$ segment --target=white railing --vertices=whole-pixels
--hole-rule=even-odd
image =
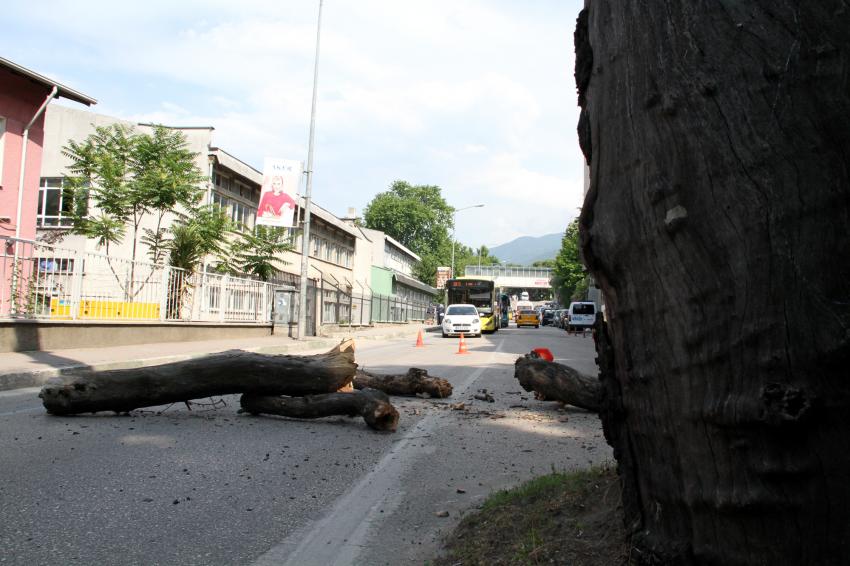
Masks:
[[[103,254],[66,249],[34,241],[0,236],[0,319],[168,321],[184,321],[269,323],[275,285],[257,280],[208,273],[189,273],[184,270],[162,265],[111,257]]]
[[[483,266],[469,265],[465,267],[465,276],[512,277],[517,277],[541,279],[550,279],[553,270],[551,268],[537,267],[516,267],[496,265]]]

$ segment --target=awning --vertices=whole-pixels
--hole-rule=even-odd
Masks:
[[[406,275],[398,273],[394,273],[393,276],[396,282],[406,286],[414,288],[430,295],[434,296],[438,293],[437,289]]]

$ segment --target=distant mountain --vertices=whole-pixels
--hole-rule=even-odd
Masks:
[[[529,265],[536,260],[554,259],[559,251],[563,234],[555,233],[537,237],[527,236],[520,237],[506,243],[490,248],[490,254],[502,261],[524,265]]]

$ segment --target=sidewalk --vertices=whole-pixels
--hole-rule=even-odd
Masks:
[[[185,360],[228,350],[241,350],[273,354],[302,352],[329,349],[348,336],[358,340],[386,340],[415,335],[424,326],[415,324],[405,326],[356,329],[349,333],[344,331],[336,332],[333,337],[314,337],[301,341],[283,336],[268,336],[259,338],[210,340],[205,341],[157,343],[96,348],[89,348],[41,351],[0,353],[0,391],[29,387],[41,386],[48,378],[82,369],[89,369],[98,371],[149,366]]]

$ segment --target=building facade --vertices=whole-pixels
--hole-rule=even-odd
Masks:
[[[94,99],[0,57],[0,235],[33,240],[36,235],[36,208],[45,134],[44,129],[45,119],[44,112],[54,98],[62,97],[89,106],[97,103]]]

